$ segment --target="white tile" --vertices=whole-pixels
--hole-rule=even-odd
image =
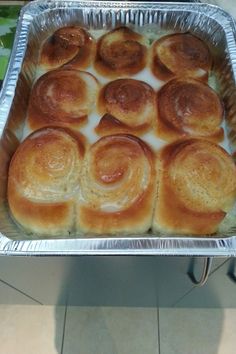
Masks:
[[[63,354],[153,354],[158,354],[158,339],[157,316],[157,308],[147,308],[97,307],[68,307],[67,311],[65,332]]]
[[[217,354],[235,354],[236,352],[236,338],[235,334],[236,326],[236,309],[224,309],[224,318],[223,323],[222,330],[219,343],[218,350]]]
[[[205,353],[210,354],[236,354],[235,345],[236,309],[184,309],[159,309],[159,316],[160,338],[160,350],[161,354],[201,354]]]
[[[64,307],[44,306],[39,305],[35,306],[21,305],[0,305],[0,353],[5,354],[56,354],[61,353],[61,349],[63,329],[65,308]]]

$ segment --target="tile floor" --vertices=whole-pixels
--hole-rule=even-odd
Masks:
[[[0,305],[0,354],[7,354],[143,354],[235,354],[236,309],[176,309],[165,308],[161,309],[151,308],[142,308],[66,307],[60,307],[33,305]]]

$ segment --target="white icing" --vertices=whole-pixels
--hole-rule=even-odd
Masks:
[[[149,132],[142,136],[142,139],[146,142],[156,151],[163,147],[166,143],[166,142],[157,137],[155,133],[153,132]]]
[[[100,117],[96,111],[93,111],[92,114],[89,115],[88,122],[85,126],[80,129],[81,133],[84,134],[87,138],[88,142],[91,144],[95,143],[98,139],[99,138],[94,129],[98,124],[100,120]]]
[[[149,68],[146,68],[144,69],[132,77],[134,79],[140,80],[145,82],[149,84],[155,91],[159,90],[164,83],[163,81],[156,79]]]

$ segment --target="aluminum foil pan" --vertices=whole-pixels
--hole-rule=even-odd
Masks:
[[[218,7],[201,3],[109,2],[51,1],[39,0],[30,3],[22,9],[18,24],[13,50],[0,98],[0,133],[1,137],[0,146],[0,254],[13,255],[93,255],[97,254],[108,255],[120,254],[139,255],[230,256],[236,256],[236,215],[233,219],[232,227],[227,226],[224,231],[213,237],[183,237],[176,235],[172,237],[150,235],[117,238],[119,237],[88,238],[77,238],[65,239],[62,234],[60,239],[32,239],[13,223],[9,215],[6,198],[7,171],[10,159],[21,139],[30,91],[35,77],[40,45],[47,35],[58,28],[70,24],[79,24],[93,30],[105,29],[109,30],[115,26],[128,24],[138,28],[151,25],[155,27],[157,31],[174,31],[183,32],[190,31],[207,42],[213,53],[215,60],[215,71],[219,89],[224,101],[227,113],[226,129],[228,133],[228,144],[232,154],[236,157],[236,30],[234,22],[231,16]]]

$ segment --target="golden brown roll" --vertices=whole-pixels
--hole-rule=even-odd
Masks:
[[[88,115],[92,110],[96,102],[99,85],[97,80],[92,74],[85,72],[75,70],[63,69],[48,72],[39,78],[33,87],[29,102],[28,115],[28,125],[31,130],[35,130],[45,126],[57,125],[68,126],[75,129],[86,123]]]
[[[233,206],[236,196],[236,167],[231,157],[224,149],[213,143],[206,140],[198,139],[188,139],[177,141],[163,148],[159,156],[157,169],[158,177],[158,196],[154,213],[153,226],[154,231],[158,231],[169,234],[193,234],[197,235],[212,234],[216,232],[220,223],[224,218],[226,214]]]
[[[161,88],[157,95],[157,133],[160,138],[170,142],[182,137],[203,137],[216,142],[223,140],[224,132],[220,125],[223,118],[223,106],[217,94],[207,85],[197,80],[188,78],[184,79],[177,78],[170,81]]]
[[[77,227],[85,233],[102,235],[111,234],[129,234],[144,233],[151,227],[153,206],[155,195],[156,184],[155,159],[154,155],[150,148],[140,139],[132,135],[118,134],[104,137],[94,144],[87,152],[81,175],[81,197],[77,206]]]
[[[50,235],[67,234],[72,230],[74,221],[74,195],[78,192],[79,186],[79,178],[85,150],[83,137],[78,133],[73,133],[69,129],[48,127],[37,131],[31,134],[17,149],[10,163],[8,185],[8,200],[10,211],[14,219],[27,231],[39,235]]]
[[[54,32],[44,43],[41,52],[40,56],[39,65],[46,70],[50,70],[58,68],[66,64],[75,69],[83,69],[87,68],[90,64],[93,56],[94,50],[94,42],[89,32],[82,28],[78,26],[66,26],[68,27],[63,27]]]
[[[171,34],[163,37],[154,42],[152,49],[152,59],[151,68],[154,75],[159,79],[165,81],[177,76],[182,78],[186,76],[206,81],[208,78],[208,74],[211,69],[212,63],[212,58],[208,47],[202,40],[189,33],[179,33],[175,34]]]
[[[145,41],[143,36],[137,33],[126,27],[119,27],[102,36],[98,41],[94,66],[97,71],[101,75],[109,77],[116,77],[120,76],[133,75],[139,72],[145,67],[146,63],[147,49],[145,45]]]
[[[154,120],[156,115],[155,104],[155,93],[151,86],[142,81],[131,79],[119,79],[109,83],[103,87],[99,95],[98,104],[99,114],[104,115],[99,124],[96,128],[96,132],[100,135],[107,135],[117,133],[126,132],[136,134],[141,134],[151,129]]]

